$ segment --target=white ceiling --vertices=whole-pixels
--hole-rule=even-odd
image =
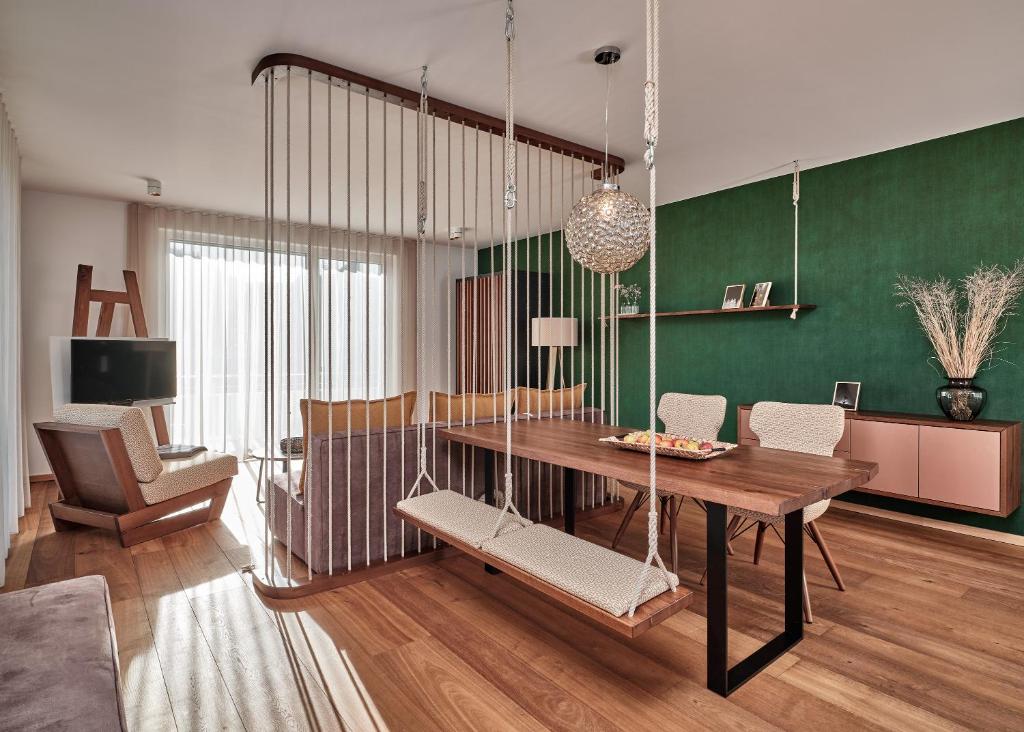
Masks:
[[[431,65],[431,94],[499,116],[503,113],[503,0],[275,0],[0,0],[0,87],[19,138],[27,187],[145,201],[144,176],[163,180],[163,203],[257,215],[263,212],[263,91],[248,84],[251,68],[265,53],[287,51],[308,55],[410,88],[417,88],[420,65]],[[1024,3],[1020,0],[717,0],[665,0],[663,10],[658,203],[679,200],[779,172],[778,167],[800,157],[810,167],[1024,116]],[[603,73],[590,61],[593,48],[612,42],[624,48],[624,60],[615,68],[610,147],[628,160],[624,186],[646,200],[646,176],[639,162],[642,150],[643,3],[639,0],[517,0],[518,48],[516,91],[517,122],[596,147],[602,144]]]

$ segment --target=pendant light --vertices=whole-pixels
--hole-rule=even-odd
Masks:
[[[622,58],[620,48],[613,46],[604,46],[595,52],[594,61],[606,67],[605,132],[605,159],[602,168],[603,185],[598,190],[581,198],[573,208],[566,223],[566,245],[573,259],[585,267],[599,273],[616,273],[631,269],[646,253],[649,247],[648,224],[650,212],[637,198],[623,191],[612,181],[608,164],[608,121],[610,96],[611,66]]]

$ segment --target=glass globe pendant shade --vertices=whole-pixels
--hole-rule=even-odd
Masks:
[[[601,189],[584,196],[573,208],[566,223],[566,244],[573,259],[585,267],[599,273],[609,274],[628,270],[644,256],[649,246],[649,210],[635,197],[620,190],[617,184],[605,182]]]

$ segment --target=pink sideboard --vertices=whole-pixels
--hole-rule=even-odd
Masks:
[[[1021,496],[1021,423],[983,420],[968,423],[954,422],[938,417],[893,413],[856,411],[847,413],[844,433],[834,452],[835,456],[879,463],[879,474],[860,491],[991,515],[1007,516],[1019,507]],[[738,437],[741,444],[758,445],[757,437],[749,428],[750,405],[741,405],[738,409]]]

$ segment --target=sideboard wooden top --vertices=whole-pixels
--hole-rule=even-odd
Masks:
[[[847,410],[846,419],[910,424],[982,431],[991,431],[996,432],[1008,429],[1021,423],[1013,421],[985,420],[980,419],[969,422],[962,422],[951,420],[939,415],[923,415],[906,413],[858,410],[857,411]],[[749,404],[739,405],[739,409],[750,410],[753,405]]]

